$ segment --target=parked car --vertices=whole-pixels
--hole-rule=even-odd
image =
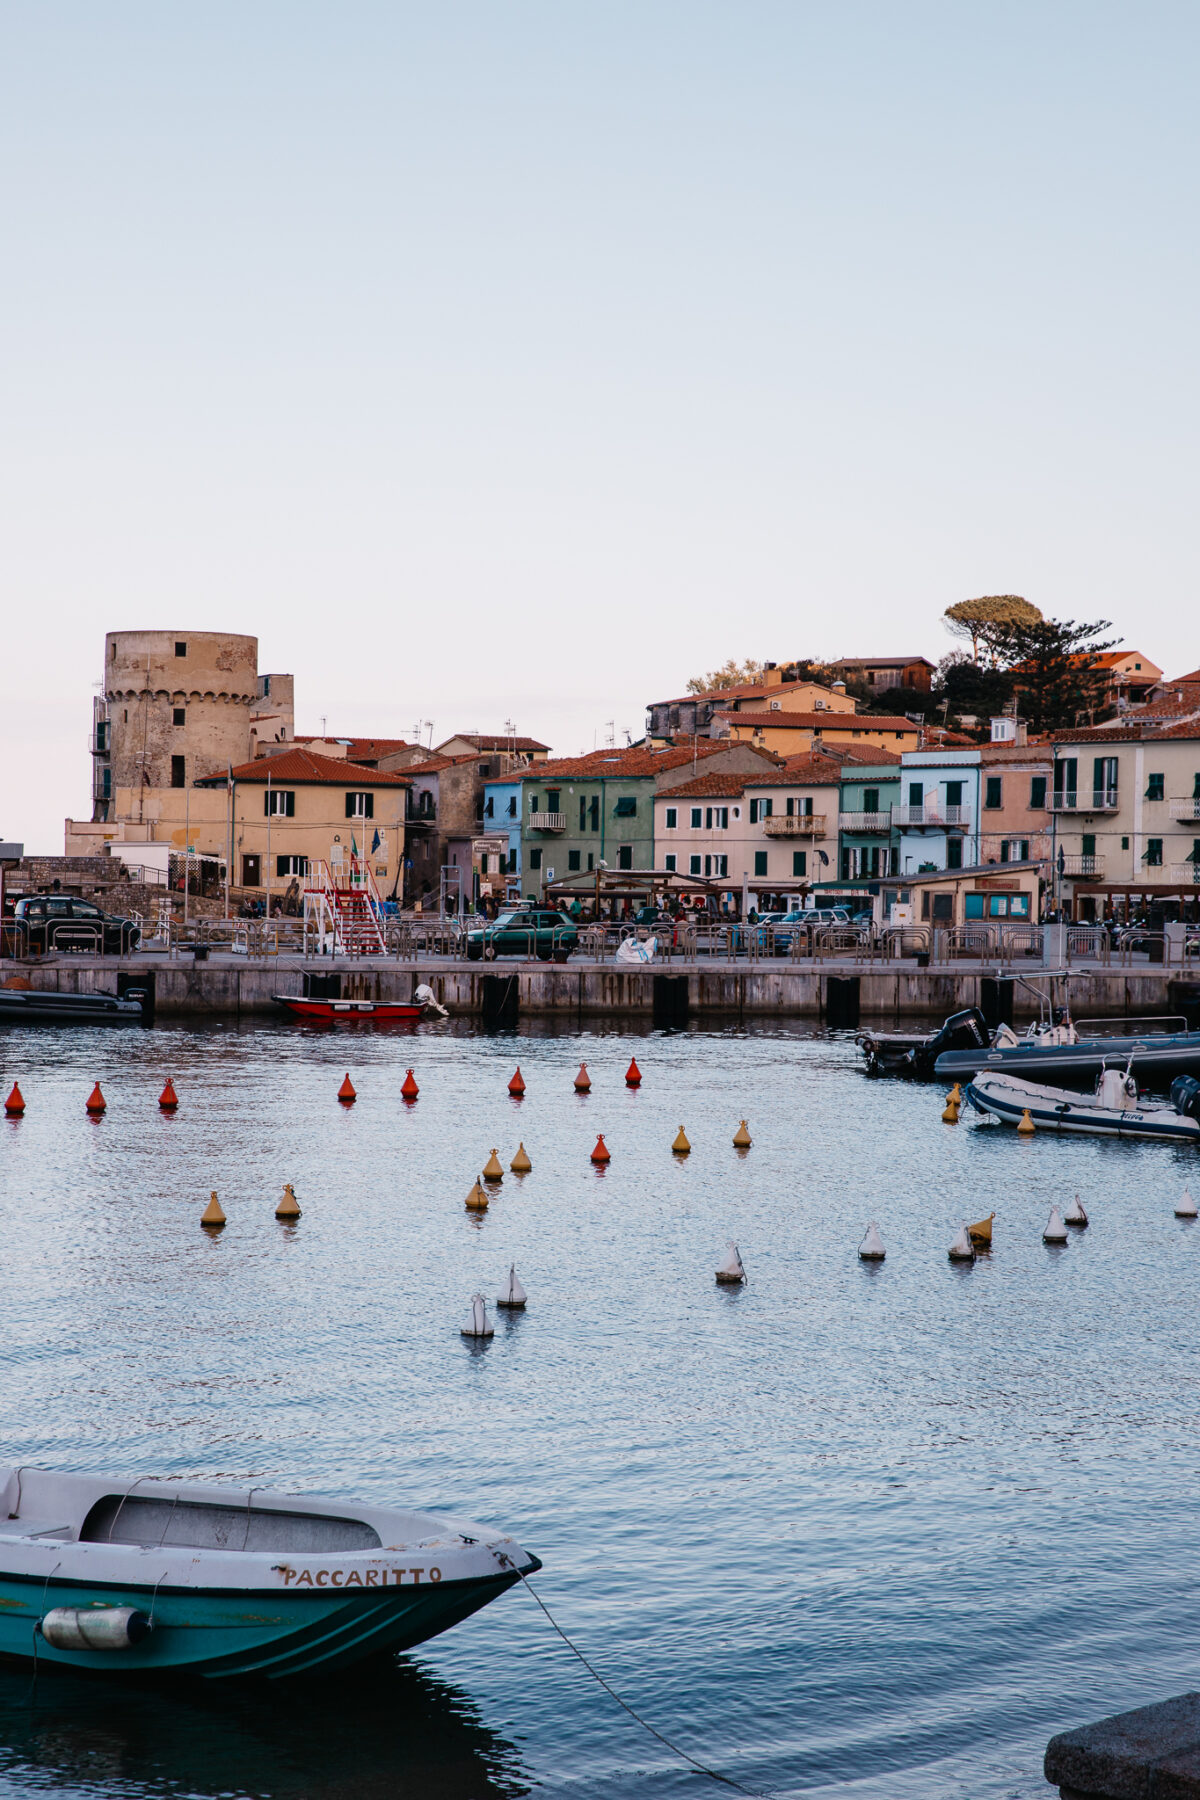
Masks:
[[[131,919],[106,913],[93,902],[57,894],[25,896],[16,903],[14,915],[19,930],[14,934],[19,943],[26,936],[19,926],[27,927],[29,950],[43,952],[50,950],[86,950],[114,954],[126,954],[136,948],[141,938],[141,927]]]
[[[534,955],[543,961],[555,957],[563,959],[579,944],[576,925],[563,913],[546,908],[527,906],[502,911],[495,920],[468,930],[466,934],[466,952],[469,960],[492,959],[499,955]]]
[[[848,909],[844,907],[810,908],[762,915],[758,922],[761,942],[765,942],[765,928],[771,929],[775,951],[782,954],[790,950],[795,935],[798,931],[833,926],[850,926],[852,922]]]

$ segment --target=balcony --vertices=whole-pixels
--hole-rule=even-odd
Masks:
[[[812,837],[825,835],[826,815],[810,814],[770,815],[762,822],[765,834],[773,837]]]
[[[561,833],[566,831],[567,827],[566,813],[560,812],[539,811],[529,814],[529,829],[550,833]]]
[[[1170,816],[1172,820],[1195,822],[1200,823],[1200,796],[1190,796],[1186,797],[1173,797],[1170,801]]]
[[[891,809],[891,823],[900,828],[929,827],[943,829],[949,827],[968,828],[971,822],[970,809],[963,806],[941,805],[934,802],[921,805],[893,805]]]
[[[1055,790],[1049,797],[1050,810],[1055,813],[1072,812],[1086,813],[1113,812],[1119,808],[1119,795],[1116,789],[1093,790],[1089,791]]]
[[[1189,886],[1200,886],[1200,867],[1194,862],[1188,861],[1183,863],[1170,865],[1169,870],[1170,881]]]
[[[869,832],[889,832],[891,827],[891,813],[887,810],[869,812],[843,812],[838,815],[838,830],[858,833]]]
[[[1064,854],[1061,860],[1061,873],[1068,877],[1098,879],[1103,879],[1105,864],[1103,857],[1094,855],[1074,855]]]

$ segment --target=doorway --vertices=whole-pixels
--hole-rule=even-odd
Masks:
[[[261,884],[261,858],[259,854],[243,854],[242,885],[248,888],[258,888]]]

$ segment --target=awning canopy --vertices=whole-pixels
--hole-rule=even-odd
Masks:
[[[618,869],[578,871],[545,883],[543,891],[546,896],[576,897],[627,898],[654,893],[718,893],[732,891],[730,880],[717,881],[683,874],[677,871]]]

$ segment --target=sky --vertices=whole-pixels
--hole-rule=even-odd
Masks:
[[[1115,635],[1176,675],[1200,664],[1196,529],[1198,8],[1193,4],[826,0],[516,0],[148,3],[14,0],[0,18],[0,834],[60,854],[64,817],[90,817],[89,712],[108,629],[235,630],[259,636],[261,669],[296,673],[298,730],[402,736],[515,726],[567,754],[644,729],[645,706],[728,658],[947,653],[944,607],[979,593],[1019,592],[1056,618],[1112,620]]]

